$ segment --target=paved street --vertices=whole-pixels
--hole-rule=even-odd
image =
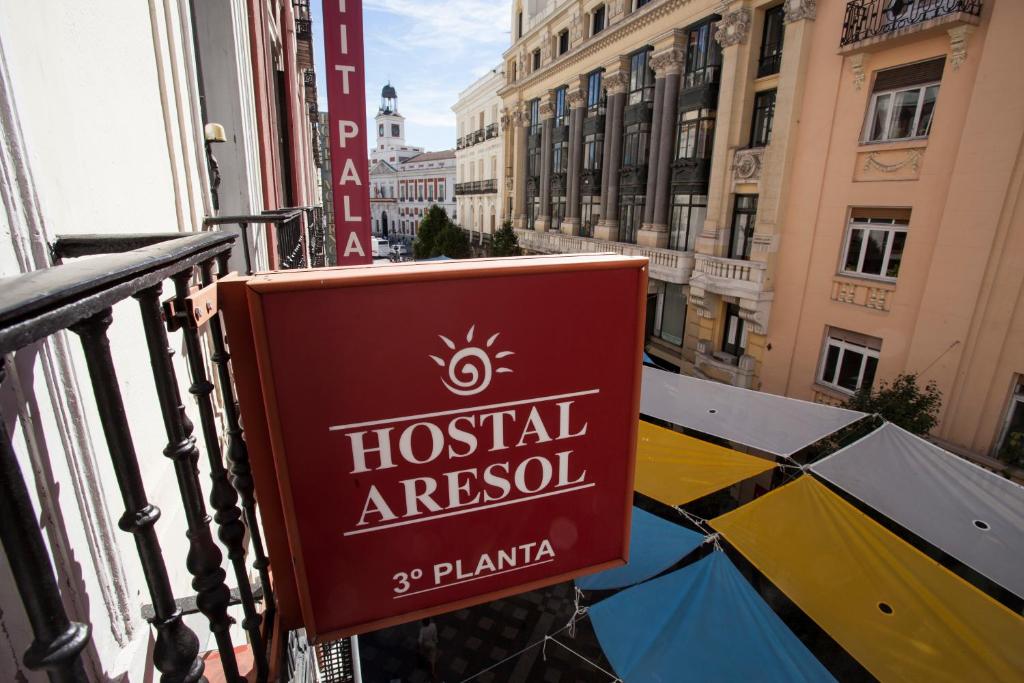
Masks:
[[[530,644],[563,627],[573,613],[573,583],[562,583],[544,590],[527,593],[436,617],[440,644],[436,681],[451,683],[463,681],[500,662]],[[417,644],[419,621],[360,636],[360,644],[363,678],[367,683],[423,683],[431,680],[429,672],[419,659]],[[481,683],[544,683],[605,682],[612,679],[550,641],[543,653],[541,647],[535,647],[472,679]],[[612,670],[602,653],[588,619],[578,621],[575,638],[571,638],[566,630],[557,636],[560,641],[607,670]]]

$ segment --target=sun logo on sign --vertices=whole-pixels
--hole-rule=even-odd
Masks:
[[[448,390],[459,396],[470,396],[482,392],[489,386],[494,373],[512,373],[511,369],[503,367],[492,369],[492,361],[488,351],[494,344],[500,333],[493,334],[485,343],[483,348],[472,346],[475,326],[470,327],[466,337],[466,347],[458,349],[453,341],[442,335],[438,336],[448,349],[454,352],[448,361],[434,355],[428,355],[439,367],[447,369],[447,377],[442,377],[441,381]],[[511,351],[499,351],[494,353],[494,359],[499,360],[515,354]]]

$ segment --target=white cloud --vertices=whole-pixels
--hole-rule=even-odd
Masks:
[[[441,49],[451,54],[460,53],[470,44],[498,45],[503,46],[508,42],[508,9],[505,4],[491,0],[367,0],[365,9],[380,11],[408,20],[407,25],[396,35],[388,37],[395,49],[410,50],[426,47]]]

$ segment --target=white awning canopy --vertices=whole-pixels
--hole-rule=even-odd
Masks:
[[[811,466],[813,472],[1016,595],[1024,598],[1024,488],[940,448],[893,424],[886,425]]]
[[[778,456],[786,457],[865,416],[861,412],[764,393],[644,367],[640,412],[649,416]]]

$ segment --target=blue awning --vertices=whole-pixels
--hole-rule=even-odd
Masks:
[[[702,544],[704,537],[700,534],[634,507],[632,513],[629,562],[624,566],[576,579],[576,584],[584,590],[599,590],[617,588],[633,585],[658,574],[673,565]]]
[[[653,367],[657,367],[657,366],[651,357],[645,352],[643,352],[643,364]]]
[[[601,645],[618,676],[628,682],[698,680],[715,681],[834,681],[832,676],[767,605],[722,552],[715,551],[705,558],[683,569],[619,593],[592,606],[589,615]]]

